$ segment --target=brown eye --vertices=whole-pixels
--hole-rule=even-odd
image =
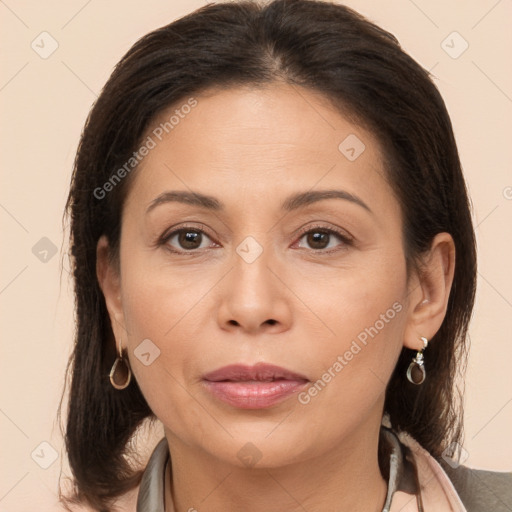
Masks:
[[[327,247],[330,240],[330,234],[325,232],[315,231],[309,233],[305,235],[307,237],[307,241],[311,248],[316,249],[323,249]]]
[[[201,233],[187,230],[188,231],[181,231],[178,235],[178,242],[181,248],[188,249],[197,249],[201,245],[202,235]]]
[[[176,230],[169,234],[165,239],[165,243],[171,246],[172,249],[178,251],[191,251],[205,247],[204,242],[210,239],[204,232],[198,229],[186,228],[181,228],[183,229]]]
[[[299,247],[303,247],[307,249],[322,251],[326,249],[332,249],[338,246],[350,245],[351,241],[349,238],[333,230],[325,228],[314,228],[303,233],[299,240]],[[305,245],[301,245],[301,240],[305,239]]]

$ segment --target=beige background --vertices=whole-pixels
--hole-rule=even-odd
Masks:
[[[0,421],[1,456],[0,511],[40,511],[57,510],[55,495],[63,451],[62,442],[55,416],[63,382],[64,368],[72,346],[73,312],[66,263],[60,280],[60,252],[64,237],[60,222],[77,141],[88,111],[116,62],[141,35],[205,4],[205,0],[88,1],[45,2],[0,1],[2,56],[2,74],[0,80],[2,185],[0,191],[0,220],[2,232],[0,279],[0,299],[2,330]],[[512,172],[512,74],[510,64],[512,55],[511,0],[397,0],[382,2],[351,0],[346,3],[395,34],[408,52],[428,69],[432,69],[451,114],[472,199],[479,246],[479,283],[477,304],[471,330],[472,347],[467,378],[465,449],[468,453],[467,465],[498,470],[512,470],[512,350],[510,322],[512,318]],[[31,48],[31,42],[51,49],[49,36],[38,36],[45,30],[58,42],[58,49],[45,60]],[[466,42],[470,45],[458,58],[452,58]],[[60,250],[52,256],[52,243]],[[451,36],[441,44],[455,30],[462,36]]]

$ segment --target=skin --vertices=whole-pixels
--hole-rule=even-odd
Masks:
[[[424,259],[424,269],[407,279],[402,240],[402,216],[399,204],[385,176],[380,143],[370,132],[352,123],[316,92],[283,84],[261,87],[212,90],[197,96],[198,105],[145,157],[134,178],[123,209],[119,272],[108,261],[108,241],[102,236],[97,247],[97,273],[106,301],[117,344],[127,349],[132,371],[153,412],[162,422],[172,456],[172,475],[167,471],[167,500],[173,498],[177,512],[195,507],[199,512],[235,510],[381,511],[387,487],[378,467],[377,450],[386,386],[403,346],[422,349],[421,335],[431,339],[443,321],[453,277],[455,253],[452,237],[444,232],[437,235]],[[268,409],[242,410],[219,401],[205,390],[201,375],[228,364],[268,362],[305,375],[314,384],[364,330],[375,324],[397,301],[402,308],[307,405],[299,402],[296,394]],[[280,206],[291,193],[339,188],[359,197],[372,211],[345,199],[322,200],[285,213]],[[221,212],[175,202],[161,203],[146,214],[147,207],[164,191],[194,191],[213,196],[226,205]],[[177,235],[159,246],[161,235],[184,226],[204,230],[206,234],[192,251],[180,245]],[[354,134],[366,145],[363,154],[350,162],[337,147],[349,134]],[[143,339],[149,339],[161,350],[158,358],[145,367],[133,353]],[[352,237],[353,243],[345,243],[334,234],[324,238],[324,248],[310,236],[299,233],[301,228],[317,229],[318,225]],[[253,237],[264,251],[250,264],[235,251],[247,236]],[[248,442],[261,459],[250,468],[236,455]],[[154,125],[168,118],[177,107],[173,105]]]

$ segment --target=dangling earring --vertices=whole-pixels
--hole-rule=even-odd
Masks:
[[[127,359],[123,358],[122,347],[120,343],[119,348],[119,354],[116,359],[112,367],[109,375],[112,386],[116,389],[121,390],[126,388],[130,384],[131,378],[131,370]]]
[[[419,337],[423,342],[423,348],[419,351],[416,354],[409,366],[407,372],[407,379],[413,384],[417,385],[421,385],[424,381],[426,377],[426,373],[424,365],[423,351],[427,348],[428,340],[424,337]]]

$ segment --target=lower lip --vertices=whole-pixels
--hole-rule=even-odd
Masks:
[[[217,382],[205,381],[206,389],[219,399],[224,402],[232,406],[243,409],[259,409],[266,408],[279,403],[291,395],[306,387],[307,382],[303,381],[287,380],[277,380],[272,382],[252,381],[247,382],[237,381],[221,381]]]

